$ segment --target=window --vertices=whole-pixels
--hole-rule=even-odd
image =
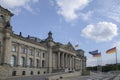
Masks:
[[[36,67],[39,68],[39,61],[40,60],[36,59]]]
[[[26,48],[24,47],[21,48],[21,53],[26,53]]]
[[[12,74],[12,76],[16,76],[16,71],[13,71]]]
[[[29,55],[33,55],[33,50],[31,49],[29,49]]]
[[[45,58],[45,53],[43,53],[43,58]]]
[[[36,57],[39,57],[40,56],[39,51],[36,51]]]
[[[33,75],[33,71],[32,70],[30,74]]]
[[[25,61],[24,57],[21,57],[20,60],[20,64],[23,68],[24,67],[24,63]]]
[[[17,51],[17,46],[16,45],[12,45],[12,51],[15,52]]]
[[[16,57],[15,56],[11,56],[10,60],[10,64],[11,66],[15,66],[16,62]]]
[[[25,75],[27,73],[24,71],[22,71],[22,75]]]
[[[43,69],[45,66],[45,62],[46,61],[42,60],[42,65]]]
[[[38,71],[38,76],[40,73],[40,71]]]
[[[29,68],[30,67],[32,67],[32,61],[31,57],[28,61]]]

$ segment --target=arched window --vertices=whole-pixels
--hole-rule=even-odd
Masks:
[[[39,61],[40,60],[36,59],[36,67],[39,68]]]
[[[15,56],[11,56],[10,60],[10,64],[11,66],[15,66],[16,64],[16,57]]]
[[[25,63],[25,59],[26,58],[22,57],[20,59],[20,64],[23,68],[25,66],[24,61]]]
[[[33,58],[29,58],[28,63],[29,67],[32,67],[32,62],[33,64],[32,59]]]

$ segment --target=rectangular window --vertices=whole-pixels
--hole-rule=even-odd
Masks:
[[[43,51],[43,58],[45,58],[45,53]]]
[[[21,53],[26,53],[26,48],[24,47],[21,48]]]
[[[40,55],[39,51],[36,51],[36,57],[39,57]]]
[[[17,46],[16,45],[12,45],[12,51],[15,52],[17,51]]]
[[[29,49],[29,55],[33,56],[31,55],[33,55],[33,50],[31,49]]]

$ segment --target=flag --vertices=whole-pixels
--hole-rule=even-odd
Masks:
[[[101,57],[101,53],[97,53],[99,54],[94,54],[93,57]]]
[[[116,53],[116,47],[115,47],[113,48],[112,48],[106,51],[107,55],[108,54]]]
[[[92,55],[98,54],[98,50],[94,50],[96,51],[90,51],[89,53]]]
[[[77,45],[79,44],[75,45],[75,48],[78,48],[79,45]]]

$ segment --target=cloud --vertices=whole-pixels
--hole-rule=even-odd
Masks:
[[[71,21],[77,19],[79,17],[79,13],[76,13],[80,10],[83,10],[88,4],[90,1],[91,0],[56,0],[57,2],[58,8],[59,6],[58,13],[58,14],[62,15],[66,20],[67,21]]]
[[[97,12],[101,14],[103,16],[113,20],[117,22],[120,22],[120,4],[119,6],[120,2],[119,0],[101,0],[96,2],[96,3],[100,6],[96,7],[95,7]],[[103,4],[103,2],[104,2],[104,3]],[[98,4],[98,3],[99,3],[100,4]]]
[[[6,8],[11,10],[12,11],[17,13],[18,14],[21,10],[21,8],[23,8],[31,12],[32,11],[32,7],[31,9],[30,4],[32,4],[38,2],[40,0],[18,0],[20,1],[16,0],[0,0],[0,5],[1,5]]]
[[[89,11],[86,13],[80,13],[79,16],[82,17],[83,20],[87,20],[92,17],[93,11]]]
[[[113,38],[114,37],[118,35],[118,30],[117,25],[110,22],[98,22],[98,23],[93,25],[93,24],[86,25],[88,26],[86,27],[82,30],[82,36],[89,39],[93,40],[97,42],[101,42],[108,41],[112,40]]]
[[[117,47],[118,53],[120,50],[120,41],[116,41],[113,45],[112,47]]]
[[[120,22],[120,6],[116,5],[112,7],[111,10],[110,9],[108,13],[107,11],[107,15],[105,15],[112,19],[116,21],[116,22]]]

